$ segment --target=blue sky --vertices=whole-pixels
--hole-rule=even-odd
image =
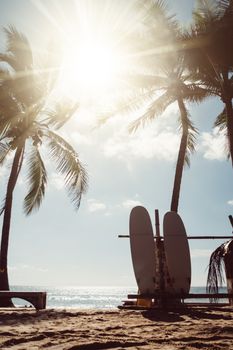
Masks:
[[[95,112],[100,106],[93,95],[91,107],[86,101],[80,106],[80,110],[62,132],[78,152],[89,173],[89,191],[83,198],[79,212],[74,211],[63,188],[61,179],[51,167],[49,183],[43,204],[38,212],[26,218],[22,210],[22,201],[25,191],[23,173],[20,179],[14,199],[13,216],[10,240],[9,259],[9,275],[11,284],[68,285],[109,285],[130,286],[135,285],[128,239],[117,239],[117,234],[128,234],[130,209],[137,204],[145,206],[149,211],[154,225],[154,209],[159,209],[161,225],[164,214],[169,210],[179,135],[177,128],[177,107],[173,104],[160,119],[133,135],[127,133],[127,116],[119,116],[99,128],[93,128],[96,124]],[[191,158],[191,168],[185,170],[180,201],[180,213],[189,235],[230,235],[232,231],[227,216],[233,212],[232,168],[224,153],[224,137],[219,135],[212,128],[215,118],[222,109],[221,101],[212,98],[199,106],[189,106],[189,110],[199,131],[196,153]],[[34,50],[39,51],[54,37],[58,39],[66,26],[72,22],[72,30],[85,15],[84,9],[90,13],[92,4],[98,2],[84,1],[45,0],[0,1],[1,6],[0,21],[1,26],[13,24],[28,36]],[[222,241],[191,241],[190,245],[192,258],[192,285],[205,285],[208,259],[211,252]],[[194,1],[169,1],[172,12],[176,12],[179,19],[187,24],[190,19]],[[116,22],[121,15],[125,2],[112,1],[107,9]],[[6,169],[1,169],[0,173],[2,197],[4,195],[3,186],[6,182]],[[108,104],[107,94],[98,97],[102,104]],[[4,37],[1,33],[1,49],[4,45]],[[117,3],[118,12],[113,10]]]

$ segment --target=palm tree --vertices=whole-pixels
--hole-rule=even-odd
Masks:
[[[221,120],[225,120],[229,147],[230,156],[233,164],[233,110],[232,106],[233,90],[233,43],[232,39],[233,35],[233,0],[216,0],[208,1],[200,0],[194,15],[194,23],[188,33],[184,34],[186,64],[193,73],[193,77],[199,82],[201,86],[220,98],[224,104],[224,108],[223,113],[226,118],[218,119],[217,126]]]
[[[181,137],[177,159],[172,196],[170,210],[177,212],[178,208],[181,185],[184,165],[190,165],[190,154],[195,150],[195,142],[197,131],[192,122],[186,105],[187,102],[200,102],[209,95],[205,90],[189,80],[189,75],[182,66],[182,63],[177,62],[172,66],[170,61],[169,67],[163,68],[163,76],[159,75],[159,80],[163,80],[162,94],[158,97],[157,92],[158,92],[157,77],[154,75],[154,83],[155,88],[153,97],[154,97],[147,108],[146,112],[131,124],[131,131],[135,131],[139,126],[143,126],[148,122],[161,115],[169,105],[175,102],[177,103],[179,111],[179,121],[181,133]],[[148,93],[151,94],[153,85],[152,75],[150,81],[150,87],[148,84]]]
[[[25,36],[17,31],[14,27],[10,26],[5,31],[7,38],[7,44],[6,53],[0,55],[1,64],[0,79],[0,164],[3,165],[5,161],[11,162],[10,171],[7,184],[6,195],[1,212],[3,219],[0,255],[0,290],[9,290],[7,264],[8,248],[12,208],[14,190],[23,164],[27,163],[27,182],[29,187],[28,192],[24,200],[24,211],[26,215],[39,208],[45,193],[47,174],[41,154],[42,145],[47,147],[49,158],[55,162],[57,171],[64,175],[66,188],[75,208],[79,208],[81,197],[87,187],[87,176],[85,170],[80,161],[78,155],[71,145],[52,129],[61,127],[69,118],[77,107],[77,105],[52,103],[52,107],[48,109],[48,98],[53,90],[57,74],[57,69],[53,69],[47,61],[44,68],[36,69],[29,43]],[[0,305],[5,306],[10,305],[10,300],[5,300]],[[10,153],[13,157],[9,159]]]
[[[137,98],[136,106],[141,107],[141,103],[147,104],[146,111],[135,121],[131,125],[130,130],[135,131],[138,127],[143,126],[148,122],[161,115],[170,104],[177,103],[179,111],[179,123],[181,131],[181,137],[176,165],[172,197],[171,202],[171,211],[178,211],[179,200],[184,164],[190,165],[190,155],[194,150],[197,131],[192,122],[186,104],[190,102],[200,102],[211,93],[198,85],[191,77],[186,68],[182,52],[177,51],[180,39],[180,31],[177,23],[172,16],[166,14],[167,9],[165,4],[161,1],[152,4],[148,10],[149,18],[149,32],[146,33],[145,37],[149,38],[148,48],[143,50],[151,53],[144,60],[145,68],[145,74],[135,76],[142,90],[142,99]],[[151,21],[151,14],[153,17]]]

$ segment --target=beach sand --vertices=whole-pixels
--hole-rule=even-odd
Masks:
[[[27,349],[31,350],[42,349],[51,349],[55,350],[62,349],[72,350],[113,349],[118,350],[122,349],[165,350],[174,350],[178,349],[189,350],[200,349],[207,350],[233,349],[233,307],[212,308],[194,307],[191,309],[163,311],[159,310],[149,311],[115,310],[100,311],[94,310],[70,310],[48,309],[37,312],[33,309],[7,310],[0,310],[0,349]]]

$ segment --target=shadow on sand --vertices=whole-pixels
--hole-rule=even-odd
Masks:
[[[197,307],[193,308],[189,307],[190,308],[185,308],[165,309],[156,309],[144,311],[142,312],[142,316],[152,321],[161,321],[171,323],[183,321],[186,315],[187,316],[193,319],[219,320],[223,318],[223,315],[220,307]],[[228,309],[224,308],[224,319],[231,319],[231,315],[226,315],[226,311],[232,312],[232,308]]]

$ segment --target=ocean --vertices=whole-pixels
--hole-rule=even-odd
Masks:
[[[127,299],[128,294],[137,294],[137,287],[82,287],[78,286],[74,287],[54,287],[32,286],[11,286],[11,290],[20,291],[43,291],[47,292],[47,308],[68,308],[91,309],[115,309],[118,305],[122,305],[122,301]],[[27,302],[23,300],[14,298],[13,301],[16,306],[30,306]],[[192,287],[190,293],[205,293],[205,287]],[[190,300],[188,301],[203,302],[208,302],[208,299]],[[227,292],[226,288],[221,288],[220,291],[222,294]],[[227,300],[221,300],[221,302],[227,302]]]

